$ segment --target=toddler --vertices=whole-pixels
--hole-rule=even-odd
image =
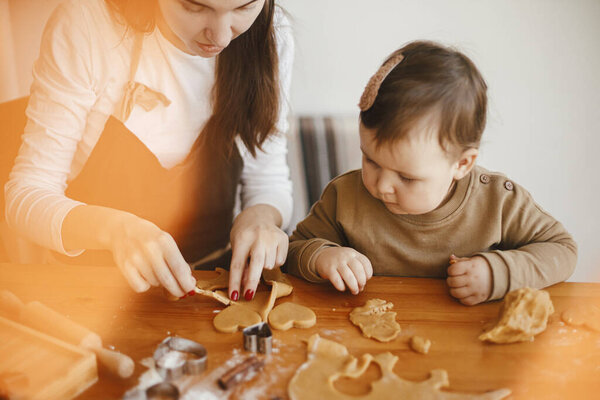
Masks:
[[[491,172],[475,164],[486,119],[486,84],[476,67],[469,58],[457,51],[431,42],[412,42],[392,54],[370,80],[360,100],[360,144],[362,152],[362,169],[348,172],[332,180],[306,218],[298,224],[291,237],[287,264],[289,272],[312,282],[330,281],[340,292],[348,288],[353,294],[359,293],[373,274],[380,275],[445,278],[451,295],[467,306],[502,298],[509,291],[523,287],[542,288],[567,279],[573,273],[577,256],[577,245],[564,227],[536,203],[525,189],[500,173]]]

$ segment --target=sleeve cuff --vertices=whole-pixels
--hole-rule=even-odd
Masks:
[[[70,201],[64,203],[57,211],[52,220],[52,229],[53,233],[52,238],[53,242],[52,249],[60,253],[70,257],[75,257],[84,253],[85,249],[78,249],[67,251],[64,247],[62,235],[62,226],[67,215],[72,209],[81,205],[85,205],[85,203],[69,199]]]
[[[303,278],[308,281],[314,283],[321,283],[329,281],[321,277],[317,272],[315,262],[317,253],[322,249],[328,247],[341,247],[337,243],[318,238],[316,239],[309,240],[302,252],[299,262],[301,267],[300,272]]]
[[[276,208],[280,212],[282,219],[282,223],[281,230],[286,230],[291,220],[292,214],[293,203],[291,194],[287,191],[286,192],[263,194],[265,195],[254,196],[248,199],[244,204],[244,209],[259,204],[266,204]]]
[[[508,267],[503,258],[497,252],[490,252],[486,253],[479,253],[475,255],[483,257],[488,261],[492,275],[492,291],[487,301],[502,299],[506,294],[509,288],[509,282],[510,272]]]

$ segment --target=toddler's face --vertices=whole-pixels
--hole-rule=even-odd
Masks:
[[[389,211],[395,214],[422,214],[427,213],[435,209],[445,201],[449,194],[453,180],[462,178],[466,173],[460,166],[459,161],[450,160],[448,155],[440,145],[435,132],[409,132],[406,138],[377,146],[374,140],[374,131],[367,129],[360,123],[360,142],[363,155],[362,164],[362,177],[364,185],[372,196],[382,201]],[[425,124],[418,124],[412,129],[427,130],[432,129]]]

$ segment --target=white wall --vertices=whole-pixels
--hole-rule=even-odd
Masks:
[[[407,42],[418,39],[436,40],[462,49],[479,67],[489,86],[489,120],[484,136],[480,164],[490,169],[504,172],[531,192],[539,204],[561,221],[574,236],[579,245],[579,262],[572,281],[600,281],[600,209],[596,203],[600,198],[600,22],[600,0],[368,0],[282,0],[282,4],[295,19],[297,46],[292,103],[295,112],[301,114],[357,114],[357,103],[366,82],[387,55]]]
[[[595,203],[600,197],[600,109],[600,3],[596,0],[279,0],[292,15],[296,26],[297,50],[291,107],[298,114],[355,114],[359,97],[366,82],[387,54],[409,41],[417,39],[431,39],[459,47],[478,65],[489,85],[489,121],[484,137],[480,163],[490,169],[502,171],[526,187],[540,204],[564,224],[580,245],[579,263],[572,281],[600,281],[600,210]],[[43,23],[59,0],[0,0],[1,41],[6,40],[6,5],[8,1],[18,85],[6,78],[6,70],[14,72],[3,57],[0,78],[0,101],[27,94],[31,79],[31,65],[37,55]],[[10,86],[11,96],[3,95],[2,89]]]

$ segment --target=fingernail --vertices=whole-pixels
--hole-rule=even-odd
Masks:
[[[188,292],[187,295],[192,296],[194,296],[196,294],[195,291],[196,290],[192,290]]]
[[[183,299],[187,297],[187,294],[184,294],[184,295],[179,298],[179,299]]]
[[[252,290],[247,290],[245,294],[245,299],[248,301],[252,300],[252,299],[254,295],[254,291]]]
[[[238,300],[239,294],[237,290],[232,292],[230,298],[232,299],[230,300],[236,301]]]

